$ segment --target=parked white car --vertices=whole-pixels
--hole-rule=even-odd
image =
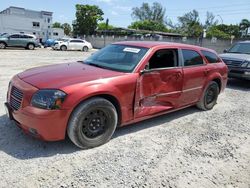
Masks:
[[[89,50],[93,48],[91,44],[92,43],[87,42],[86,40],[78,39],[70,39],[66,41],[59,41],[55,42],[55,45],[53,47],[54,50],[60,50],[64,51],[69,50],[79,50],[87,52]]]

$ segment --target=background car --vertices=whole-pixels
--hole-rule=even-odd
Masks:
[[[68,39],[67,41],[61,42],[60,41],[55,43],[55,46],[52,48],[55,50],[60,50],[64,51],[69,50],[79,50],[87,52],[89,50],[93,48],[91,44],[92,43],[87,42],[86,40],[78,39]]]
[[[56,40],[54,39],[47,39],[44,43],[43,45],[45,49],[46,48],[49,47],[54,46]]]
[[[228,67],[229,69],[229,75],[227,75],[231,78],[238,78],[248,80],[250,80],[250,41],[243,41],[245,42],[241,42],[237,43],[234,45],[228,50],[224,50],[225,53],[224,54],[220,54],[220,56]]]
[[[34,35],[26,34],[14,34],[10,35],[7,34],[0,36],[0,49],[5,49],[7,47],[22,47],[26,49],[33,50],[36,48],[34,47],[40,47],[41,45],[37,40],[37,39]]]

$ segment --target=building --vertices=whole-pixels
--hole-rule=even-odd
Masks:
[[[33,34],[37,36],[37,38],[39,38],[41,42],[43,42],[50,38],[55,39],[64,37],[64,33],[63,29],[59,28],[52,28],[53,18],[53,14],[52,12],[44,11],[38,11],[30,10],[18,7],[14,7],[12,6],[0,12],[0,33],[24,33]]]

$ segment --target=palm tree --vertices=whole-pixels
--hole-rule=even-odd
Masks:
[[[247,34],[248,29],[250,26],[250,21],[247,19],[242,19],[240,25],[239,25],[242,35],[242,36],[246,36]]]

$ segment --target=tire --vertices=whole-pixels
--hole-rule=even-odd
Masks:
[[[32,50],[36,49],[35,48],[35,45],[31,43],[30,42],[27,46],[27,49]]]
[[[197,103],[197,107],[200,109],[205,111],[213,109],[214,106],[216,105],[218,97],[220,90],[219,92],[219,87],[217,83],[215,81],[211,81],[207,86],[202,96],[201,100]]]
[[[67,49],[68,48],[64,45],[60,47],[61,52],[62,51],[66,51]]]
[[[82,149],[86,149],[96,147],[102,145],[110,140],[115,130],[117,125],[118,117],[116,109],[112,103],[105,99],[97,97],[95,97],[84,102],[77,107],[73,112],[70,118],[67,129],[67,133],[71,141],[77,146]]]
[[[0,49],[5,49],[6,48],[6,44],[4,42],[0,42]]]
[[[82,50],[82,51],[87,52],[88,52],[89,48],[86,46],[84,46]]]

